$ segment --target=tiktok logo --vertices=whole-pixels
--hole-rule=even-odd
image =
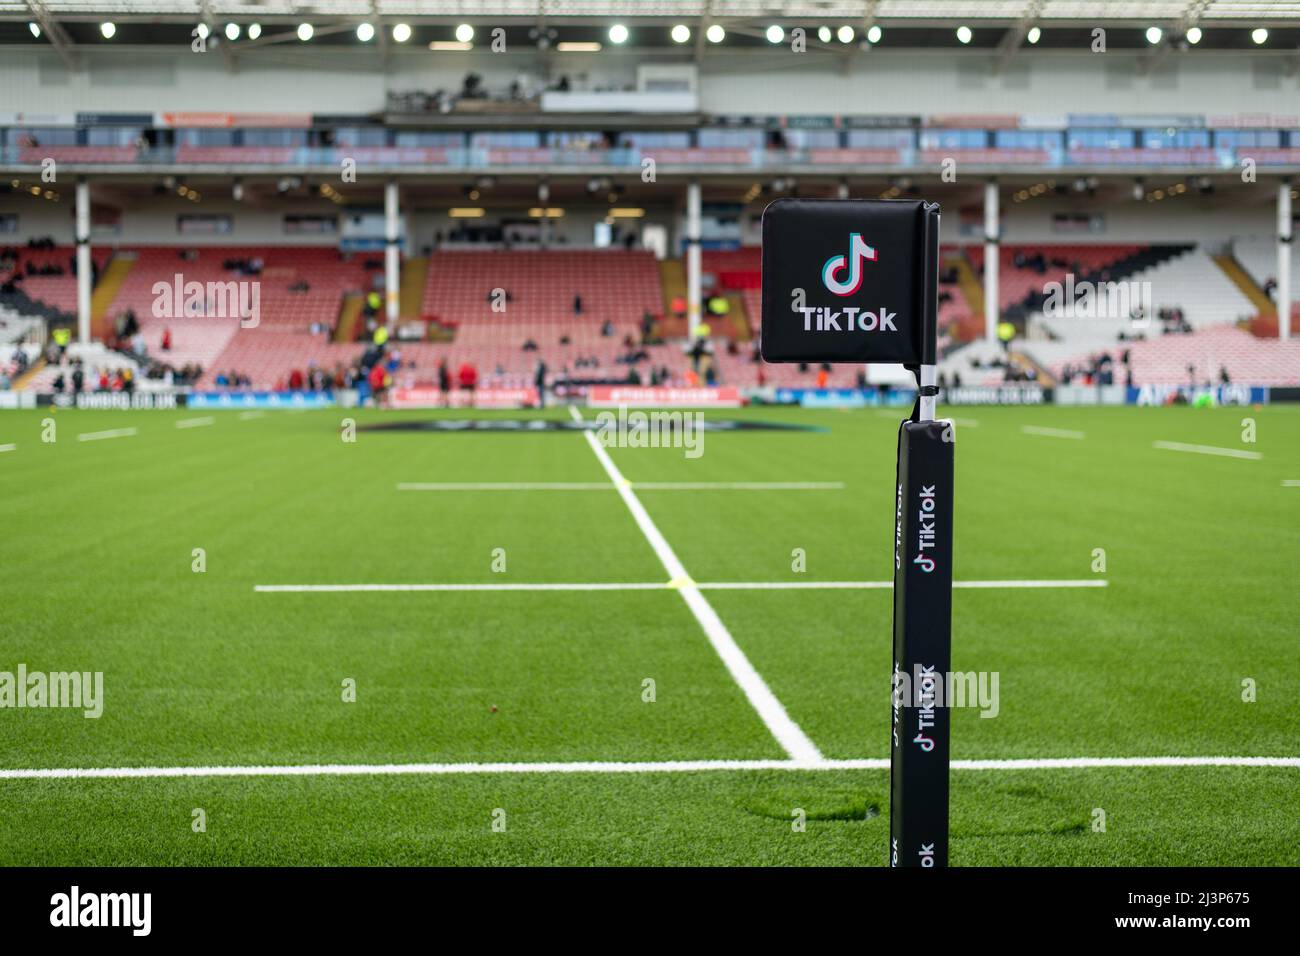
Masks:
[[[862,264],[865,260],[876,261],[877,255],[875,248],[867,245],[860,234],[855,232],[850,234],[850,248],[848,256],[841,255],[833,256],[826,261],[822,269],[822,281],[828,290],[837,296],[848,296],[857,292],[861,286],[864,275]],[[836,275],[847,270],[848,275],[844,281],[837,279]]]

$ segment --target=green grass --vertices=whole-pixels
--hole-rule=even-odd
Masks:
[[[0,412],[0,484],[0,669],[104,671],[105,714],[96,721],[67,710],[0,710],[0,768],[350,763],[644,761],[783,758],[783,754],[675,591],[320,594],[255,594],[256,583],[651,582],[667,577],[621,499],[611,492],[397,492],[398,481],[606,481],[601,465],[578,434],[360,432],[354,445],[338,437],[345,414],[366,423],[460,413],[317,411],[247,419],[219,411],[212,427],[174,428],[196,412]],[[1300,546],[1300,479],[1300,408],[1252,409],[956,409],[958,428],[955,575],[958,579],[1092,578],[1093,549],[1105,548],[1107,589],[955,591],[954,669],[1000,672],[1000,715],[954,712],[954,758],[1186,755],[1296,756],[1300,701],[1294,573]],[[0,864],[389,863],[882,864],[888,823],[887,774],[874,770],[76,780],[0,779]],[[615,463],[631,481],[845,481],[845,491],[638,491],[638,496],[695,581],[882,580],[891,576],[895,420],[876,411],[747,410],[706,415],[819,425],[821,431],[708,434],[698,460],[671,449],[612,449]],[[952,860],[956,865],[1299,864],[1300,770],[1256,767],[953,771]],[[793,718],[829,758],[887,757],[891,598],[888,591],[706,591],[737,642]],[[1154,450],[1157,439],[1259,451],[1256,461]],[[1022,424],[1084,431],[1083,441],[1029,436]],[[136,437],[79,443],[77,433],[136,426]],[[1241,418],[1257,420],[1258,442],[1241,444]],[[190,831],[194,807],[208,812],[208,833]],[[792,808],[807,810],[807,832],[791,831]],[[206,549],[207,573],[191,571],[193,548]],[[57,422],[58,442],[40,441],[45,417]],[[794,548],[807,552],[807,574],[791,571]],[[506,810],[507,832],[491,831],[493,809]],[[1244,678],[1256,681],[1258,701],[1241,701]],[[506,550],[507,572],[491,572],[495,548]],[[345,678],[357,681],[356,703],[340,699]],[[1106,833],[1092,831],[1094,809],[1106,811]],[[642,702],[644,679],[656,681],[656,702]]]

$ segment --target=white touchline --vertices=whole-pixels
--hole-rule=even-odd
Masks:
[[[1050,437],[1072,439],[1085,439],[1085,433],[1080,431],[1026,425],[1021,427],[1021,431],[1026,434],[1043,437]]]
[[[1282,480],[1282,487],[1300,487],[1300,479],[1286,479]]]
[[[679,583],[678,591],[694,615],[730,673],[775,738],[792,758],[799,760],[818,760],[822,753],[792,719],[744,654],[710,604],[690,578],[680,561],[602,445],[590,431],[584,430],[582,434],[665,569],[671,581]],[[574,406],[570,406],[570,414],[579,421],[583,418]]]
[[[678,580],[665,582],[484,583],[391,583],[254,585],[254,592],[271,593],[419,592],[494,591],[607,591],[680,589],[685,583],[700,590],[857,589],[861,590],[892,589],[893,581],[784,581],[762,582],[696,582]],[[1108,586],[1107,579],[1078,579],[1046,580],[978,580],[953,582],[953,587],[960,589],[1064,588],[1104,588]]]
[[[14,451],[17,447],[15,443],[9,443],[5,444],[0,444],[0,453],[6,452],[10,452]]]
[[[670,586],[665,583],[642,583],[597,582],[593,583],[528,583],[494,584],[459,583],[441,584],[336,584],[310,585],[256,585],[253,591],[267,593],[394,592],[508,591],[612,591],[635,590],[663,590]]]
[[[138,434],[138,428],[133,427],[129,427],[96,432],[80,433],[77,437],[79,441],[92,441],[133,436]]]
[[[1230,457],[1253,460],[1258,460],[1263,458],[1261,453],[1235,449],[1159,440],[1153,443],[1153,447],[1158,449]]]
[[[609,492],[617,489],[607,483],[575,482],[403,482],[396,486],[398,491],[512,491],[531,490],[558,491],[594,491]],[[631,482],[634,489],[654,490],[842,490],[845,486],[843,482],[754,482],[724,481],[720,482]]]
[[[889,769],[889,758],[831,759],[818,757],[806,759],[716,759],[668,761],[607,761],[278,765],[138,767],[37,768],[0,769],[0,779],[175,778],[200,777],[373,776],[428,775],[682,773],[728,771],[788,771],[807,772]],[[952,759],[951,768],[958,771],[1055,770],[1059,769],[1261,767],[1300,769],[1300,757],[1202,756],[1154,756],[997,759]]]
[[[176,428],[189,428],[210,425],[214,424],[216,418],[209,416],[178,420],[174,423]]]
[[[800,481],[782,482],[778,481],[762,482],[724,481],[726,482],[632,482],[631,487],[635,489],[650,490],[843,490],[846,485],[842,482],[828,482]]]
[[[237,416],[241,420],[250,420],[260,418],[265,416],[265,411],[244,411]]]
[[[710,582],[696,584],[701,589],[736,590],[791,589],[892,589],[893,581],[790,581],[766,582]],[[963,589],[1048,588],[1107,588],[1107,579],[1075,579],[1045,580],[986,580],[954,581],[952,587]]]
[[[396,485],[398,491],[508,491],[531,490],[576,491],[613,491],[612,487],[606,483],[594,482],[457,482],[435,483],[407,482]]]

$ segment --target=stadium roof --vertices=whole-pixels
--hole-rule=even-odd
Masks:
[[[112,17],[121,20],[168,21],[210,19],[359,19],[400,17],[416,22],[512,18],[549,20],[615,18],[637,21],[664,19],[850,21],[872,20],[896,24],[944,21],[1013,22],[1029,19],[1043,23],[1154,22],[1209,22],[1251,24],[1300,20],[1300,3],[1295,0],[983,0],[458,0],[435,12],[422,0],[317,0],[307,4],[292,0],[21,0],[0,0],[0,17],[15,19],[41,15],[70,20]]]

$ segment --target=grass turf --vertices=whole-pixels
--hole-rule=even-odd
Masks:
[[[0,669],[104,671],[105,716],[88,721],[75,711],[0,710],[0,768],[244,764],[780,758],[782,753],[675,592],[258,594],[253,585],[278,583],[662,581],[665,573],[617,495],[611,492],[397,492],[398,481],[605,481],[598,461],[577,434],[360,432],[354,445],[338,438],[343,416],[366,423],[462,413],[396,412],[214,413],[212,426],[174,428],[193,413],[50,411],[0,413],[0,491],[7,506],[0,587]],[[954,757],[1295,755],[1300,671],[1291,577],[1300,543],[1300,489],[1300,408],[1253,409],[958,409],[956,578],[1093,578],[1094,549],[1105,548],[1107,589],[956,591],[954,602],[954,668],[1000,672],[999,717],[954,713]],[[881,771],[712,771],[700,774],[0,781],[0,863],[883,863],[888,805]],[[675,450],[612,449],[613,460],[631,481],[844,481],[845,491],[638,491],[639,497],[696,581],[879,580],[890,578],[895,417],[875,411],[749,410],[710,415],[816,425],[821,432],[708,433],[700,459]],[[955,771],[952,857],[955,864],[1297,864],[1298,770],[1250,768]],[[793,717],[828,757],[886,757],[890,594],[886,591],[706,591],[731,633]],[[1154,450],[1160,439],[1262,452],[1258,462]],[[82,443],[77,433],[136,426],[136,436]],[[1022,425],[1081,430],[1081,441],[1027,435]],[[208,810],[209,833],[190,832],[191,808]],[[808,809],[807,833],[790,831],[792,807]],[[1241,418],[1257,420],[1258,442],[1241,444]],[[493,808],[507,809],[507,833],[489,829]],[[40,442],[44,417],[56,420],[58,442]],[[357,681],[357,703],[341,702],[342,679]],[[1107,833],[1091,832],[1093,808],[1107,811]],[[207,573],[191,571],[193,548],[206,549]],[[792,549],[806,551],[807,573],[792,571]],[[506,550],[506,572],[490,570],[494,548]],[[1256,703],[1241,701],[1243,678],[1258,686]],[[642,702],[643,679],[656,680],[656,702]]]

